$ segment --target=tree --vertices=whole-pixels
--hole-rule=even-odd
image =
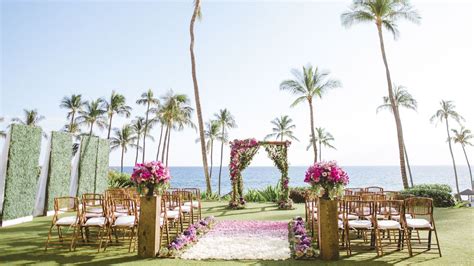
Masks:
[[[187,127],[196,128],[191,119],[192,114],[194,110],[190,105],[190,101],[187,95],[183,94],[175,94],[171,89],[166,95],[162,97],[164,103],[163,106],[163,120],[166,125],[165,137],[163,143],[162,160],[168,167],[168,163],[171,133],[173,129],[180,131]]]
[[[136,146],[135,141],[137,138],[136,134],[131,125],[127,124],[126,124],[120,129],[114,129],[114,136],[110,139],[111,149],[112,151],[120,148],[121,150],[121,171],[123,174],[124,156],[127,151],[128,151],[128,147],[134,147]]]
[[[455,178],[457,194],[458,199],[460,198],[459,194],[460,192],[459,188],[457,172],[455,159],[453,154],[451,140],[449,122],[449,118],[453,119],[459,123],[464,119],[460,114],[455,111],[455,104],[451,101],[447,101],[443,100],[440,102],[441,108],[437,110],[435,114],[431,117],[430,121],[431,123],[435,122],[445,122],[446,126],[446,132],[447,130],[449,148],[452,160],[453,167]]]
[[[206,142],[206,149],[209,154],[210,152],[210,171],[209,175],[212,181],[213,161],[213,151],[214,141],[217,140],[221,140],[220,128],[220,124],[219,121],[214,120],[210,120],[210,121],[206,123],[206,128],[204,134],[205,134]],[[199,137],[196,141],[196,143],[200,141]]]
[[[311,147],[313,142],[316,142],[319,144],[319,161],[322,161],[322,145],[329,148],[336,149],[330,142],[335,140],[332,134],[328,132],[323,128],[322,127],[318,127],[314,130],[316,130],[316,139],[313,141],[310,135],[310,139],[309,144],[306,149],[309,150]]]
[[[131,126],[136,136],[136,142],[135,146],[136,150],[135,161],[135,165],[137,164],[138,160],[139,150],[141,150],[141,146],[139,144],[140,141],[143,134],[144,134],[145,122],[145,118],[143,117],[136,117],[136,119],[134,120],[132,120],[132,122]],[[152,136],[148,133],[147,132],[146,138],[153,140],[154,140]]]
[[[145,162],[146,144],[146,137],[145,137],[148,133],[148,127],[150,126],[149,119],[150,108],[151,106],[159,103],[158,99],[154,97],[154,92],[150,89],[146,92],[142,93],[141,98],[136,101],[137,104],[146,106],[145,121],[145,125],[143,138],[142,153],[142,162]]]
[[[108,120],[109,118],[108,128],[107,139],[110,139],[110,137],[112,126],[112,121],[114,114],[121,115],[123,115],[128,118],[130,117],[130,112],[132,108],[131,107],[126,105],[126,100],[124,96],[115,92],[113,90],[109,101],[105,103],[105,108],[107,112]]]
[[[399,151],[400,169],[403,185],[405,189],[409,187],[406,173],[405,164],[404,144],[402,127],[398,108],[395,103],[395,98],[392,86],[392,82],[386,54],[384,43],[382,28],[388,30],[396,39],[399,34],[397,27],[397,22],[402,19],[419,24],[420,18],[417,11],[413,9],[408,0],[354,0],[352,5],[349,11],[342,14],[341,19],[344,26],[349,27],[357,23],[363,23],[368,22],[375,23],[377,29],[382,57],[385,68],[386,77],[387,81],[388,95],[392,107],[396,125]]]
[[[206,152],[204,132],[204,126],[202,114],[200,98],[199,93],[199,88],[197,79],[196,66],[196,62],[194,50],[194,40],[195,42],[194,30],[195,20],[201,18],[201,0],[194,0],[194,9],[190,23],[190,53],[191,59],[192,75],[194,92],[196,107],[196,111],[198,119],[199,136],[200,138],[201,154],[203,163],[203,167],[206,183],[206,194],[211,196],[212,191],[209,173],[208,170],[208,165]]]
[[[463,150],[468,167],[469,173],[470,174],[471,186],[472,190],[474,190],[474,182],[471,168],[465,148],[465,146],[474,146],[471,142],[472,139],[474,139],[474,135],[471,132],[471,130],[467,129],[463,126],[461,126],[460,130],[452,129],[453,134],[454,132],[454,137],[451,137],[455,144],[456,143],[460,144]]]
[[[28,110],[29,109],[25,109],[23,110],[24,114],[24,118],[23,119],[19,118],[14,118],[13,117],[12,122],[18,123],[23,125],[32,126],[39,126],[39,122],[40,122],[45,119],[45,117],[39,114],[37,110],[38,109],[34,109]]]
[[[6,136],[6,132],[4,130],[0,130],[0,138],[5,138]],[[0,117],[0,122],[3,122],[4,120],[4,118],[2,117]]]
[[[61,101],[60,108],[66,109],[68,110],[67,117],[69,119],[70,119],[69,125],[67,128],[70,130],[74,129],[75,117],[78,112],[81,111],[82,107],[83,107],[84,103],[82,100],[82,95],[78,94],[79,95],[73,94],[70,97],[64,96],[62,100]],[[67,132],[72,133],[72,130]]]
[[[100,98],[92,101],[85,101],[83,110],[79,110],[79,115],[77,118],[79,126],[84,124],[89,127],[89,136],[92,136],[93,132],[94,125],[97,125],[101,130],[107,126],[107,123],[105,115],[106,111],[104,105],[104,99]]]
[[[237,126],[234,118],[232,114],[226,109],[221,109],[218,113],[214,114],[216,120],[220,123],[221,132],[220,141],[221,139],[220,160],[219,172],[218,183],[218,194],[220,197],[221,193],[221,175],[222,171],[223,153],[224,143],[228,141],[227,134],[228,136],[226,129],[236,128]]]
[[[288,91],[298,97],[291,105],[292,108],[302,102],[307,101],[309,105],[310,111],[311,140],[316,139],[314,129],[315,128],[314,121],[314,106],[313,104],[315,96],[320,98],[330,89],[341,87],[341,83],[337,80],[329,78],[329,72],[321,71],[316,67],[312,68],[311,64],[307,66],[303,66],[302,71],[295,69],[291,70],[295,78],[294,80],[285,80],[280,85],[280,89]],[[314,162],[317,162],[318,155],[316,142],[313,142]]]
[[[417,111],[417,106],[418,106],[417,102],[413,97],[406,89],[406,87],[402,86],[398,86],[395,84],[393,84],[394,90],[394,94],[395,104],[397,108],[402,107],[412,110]],[[393,113],[392,105],[388,96],[383,96],[383,104],[378,107],[376,111],[377,113],[382,110],[387,110]],[[414,186],[413,179],[412,175],[405,143],[403,143],[403,148],[410,179],[410,183],[412,187]]]
[[[284,138],[287,137],[291,139],[299,141],[293,134],[292,128],[293,129],[297,127],[293,124],[293,120],[287,115],[282,115],[279,119],[278,117],[271,121],[271,124],[275,127],[273,128],[272,129],[272,133],[268,134],[265,138],[265,140],[275,137],[277,141],[279,139],[284,142]]]
[[[156,115],[155,116],[154,118],[149,121],[153,125],[160,124],[160,134],[157,148],[156,161],[158,161],[162,145],[163,136],[165,124],[165,122],[163,119],[163,107],[160,102],[158,102],[155,107],[150,108],[150,112]]]

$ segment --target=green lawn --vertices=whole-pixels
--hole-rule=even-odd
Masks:
[[[292,260],[280,261],[187,261],[176,259],[140,259],[134,254],[129,253],[125,247],[113,246],[108,248],[106,252],[97,253],[95,249],[86,246],[78,248],[76,252],[70,252],[66,249],[53,248],[44,253],[44,246],[51,217],[42,217],[36,219],[32,222],[6,228],[0,228],[0,264],[28,264],[32,263],[45,264],[60,264],[105,265],[112,264],[163,265],[201,265],[205,264],[224,265],[286,265],[323,263],[319,260],[311,261],[298,261]],[[386,264],[408,264],[417,263],[439,265],[473,265],[474,243],[474,209],[465,209],[437,208],[435,212],[435,219],[438,230],[443,257],[432,254],[419,254],[409,259],[406,251],[392,253],[381,257],[377,257],[375,251],[359,252],[347,257],[345,251],[341,252],[342,259],[335,264],[375,264],[379,265]],[[204,207],[204,216],[213,215],[218,219],[243,220],[288,220],[297,215],[304,215],[304,206],[297,203],[297,209],[289,211],[283,211],[277,210],[274,204],[258,203],[249,203],[247,209],[234,211],[225,209],[226,202],[205,202]]]

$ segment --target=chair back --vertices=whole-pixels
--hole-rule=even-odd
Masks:
[[[128,194],[126,190],[121,188],[115,188],[113,189],[107,189],[105,193],[105,195],[107,199],[116,198],[127,198],[128,196]]]
[[[379,201],[386,200],[386,196],[384,194],[374,193],[365,193],[361,195],[361,200],[370,201]]]
[[[98,217],[102,216],[106,214],[106,208],[104,198],[101,194],[86,193],[82,195],[82,212],[85,217],[85,218],[94,217]]]
[[[431,198],[423,197],[412,197],[405,200],[405,212],[408,214],[412,215],[413,217],[422,216],[428,216],[432,217],[433,211],[433,201]]]
[[[117,217],[122,216],[129,216],[133,215],[137,218],[136,202],[132,199],[114,198],[113,198],[109,200],[109,205],[108,212],[109,210],[109,215],[114,221]]]
[[[354,215],[360,218],[364,218],[372,221],[374,219],[375,211],[375,205],[374,201],[368,201],[359,200],[355,201],[346,201],[346,205],[345,212],[346,215]]]
[[[349,201],[356,201],[361,200],[361,196],[355,195],[345,195],[344,198],[344,200]]]
[[[375,186],[369,186],[371,187],[367,187],[363,190],[366,192],[370,192],[381,193],[385,190],[381,187]]]
[[[377,215],[381,215],[384,216],[384,219],[392,219],[392,217],[397,216],[401,217],[403,220],[404,216],[404,202],[400,200],[380,200],[382,201],[377,201],[376,206],[376,211]]]
[[[389,200],[398,200],[400,199],[399,194],[400,196],[400,192],[398,191],[390,191],[384,190],[383,194],[387,196],[385,197]]]
[[[62,216],[71,216],[73,215],[77,217],[77,222],[79,221],[80,213],[79,201],[77,197],[71,197],[65,196],[67,197],[60,197],[54,198],[54,209],[53,224],[55,224],[58,219]]]

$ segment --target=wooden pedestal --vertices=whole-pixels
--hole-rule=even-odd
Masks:
[[[339,259],[339,249],[338,226],[338,217],[337,200],[329,200],[320,198],[318,206],[318,217],[320,256],[321,260],[335,260]]]
[[[139,218],[138,239],[138,255],[141,257],[156,257],[159,251],[161,243],[160,232],[161,203],[161,196],[154,196],[150,197],[140,197],[140,214]]]

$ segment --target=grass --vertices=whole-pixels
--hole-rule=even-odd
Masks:
[[[76,252],[70,252],[66,249],[52,248],[45,253],[44,246],[51,217],[40,217],[31,222],[15,226],[0,229],[0,263],[5,264],[29,264],[33,263],[41,265],[69,264],[92,265],[128,264],[133,265],[248,265],[308,265],[322,262],[318,260],[312,261],[297,261],[293,260],[281,261],[188,261],[176,259],[141,259],[132,253],[128,253],[127,247],[113,246],[108,248],[106,252],[97,253],[93,248],[87,246],[79,247]],[[435,213],[435,219],[438,230],[443,257],[433,254],[419,254],[409,259],[407,251],[395,252],[377,258],[375,251],[359,252],[347,257],[345,251],[341,251],[341,260],[328,264],[333,265],[374,264],[380,265],[397,264],[410,264],[417,263],[431,265],[472,265],[472,260],[474,237],[474,209],[436,208]],[[226,202],[204,202],[204,216],[214,215],[218,220],[283,220],[288,221],[293,217],[299,215],[304,216],[304,208],[303,204],[296,204],[296,210],[284,211],[278,210],[274,204],[268,203],[248,203],[248,208],[241,210],[225,210]],[[259,243],[248,243],[257,245]]]

